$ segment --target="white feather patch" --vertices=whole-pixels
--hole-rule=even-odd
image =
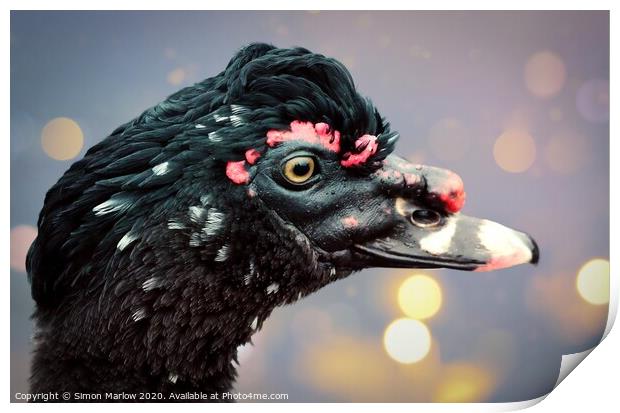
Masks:
[[[240,105],[232,104],[230,107],[233,114],[236,115],[240,115],[248,112],[249,110],[245,107]]]
[[[172,219],[168,221],[168,229],[175,230],[183,229],[186,228],[185,224],[181,222]]]
[[[162,282],[162,280],[158,277],[151,277],[142,283],[142,289],[145,291],[150,291],[155,289],[161,286]]]
[[[214,260],[218,262],[222,262],[227,260],[229,255],[229,251],[230,247],[226,244],[221,247],[217,252],[216,256]]]
[[[225,217],[225,214],[221,212],[214,208],[210,208],[208,211],[207,218],[203,228],[205,234],[210,237],[217,234],[223,226],[223,222]]]
[[[154,174],[160,176],[166,174],[169,170],[169,162],[163,162],[153,167],[152,170]]]
[[[212,141],[213,142],[220,142],[222,141],[222,137],[215,131],[208,133],[208,139]]]
[[[132,231],[127,232],[119,241],[117,245],[117,249],[122,252],[126,247],[139,238],[139,234],[134,232]]]
[[[267,294],[277,293],[277,292],[279,289],[279,284],[275,283],[273,283],[269,285],[266,290],[267,292]]]
[[[449,218],[447,223],[442,229],[431,234],[425,237],[420,240],[420,247],[427,252],[436,255],[445,253],[450,247],[456,230],[457,222],[457,218]]]
[[[176,383],[178,379],[178,375],[173,373],[170,373],[168,377],[168,381],[173,384],[175,384]]]
[[[230,118],[230,120],[233,126],[237,127],[242,126],[246,123],[245,122],[241,116],[235,115],[231,115]]]
[[[256,317],[255,319],[254,317],[253,323],[252,321],[251,328],[252,330],[256,330],[258,323],[258,317]]]
[[[132,319],[137,322],[138,321],[146,317],[146,311],[142,308],[141,308],[137,310],[132,314]]]
[[[201,124],[196,124],[195,127],[197,129],[202,129],[206,128],[206,126]]]
[[[192,222],[197,223],[201,223],[204,219],[205,214],[206,216],[207,211],[203,208],[199,206],[191,206],[189,209],[189,217]]]
[[[123,211],[127,209],[131,206],[131,202],[124,200],[114,199],[110,199],[96,206],[92,210],[96,216],[99,216],[118,211]]]
[[[203,241],[200,233],[192,233],[190,237],[189,245],[193,247],[197,247],[202,245]]]

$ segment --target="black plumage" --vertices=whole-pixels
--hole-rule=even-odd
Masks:
[[[71,167],[48,192],[38,222],[38,236],[28,253],[27,266],[36,305],[36,341],[31,380],[31,391],[138,392],[148,391],[217,393],[230,390],[235,379],[236,347],[247,343],[276,306],[289,303],[357,270],[370,266],[479,268],[492,262],[493,251],[452,254],[449,248],[442,254],[420,249],[419,239],[446,226],[465,200],[461,182],[444,170],[388,160],[398,138],[370,101],[358,94],[348,71],[337,61],[301,48],[283,49],[255,43],[240,50],[221,74],[181,90],[111,133]],[[306,125],[328,125],[330,144],[296,139],[275,144],[266,138],[271,131],[292,131],[294,122]],[[300,186],[283,177],[281,164],[291,159],[311,159],[316,168],[308,182]],[[403,237],[409,237],[408,246],[417,250],[405,258],[389,255]],[[414,210],[431,211],[434,222],[428,226],[409,222]],[[536,261],[536,245],[523,235],[523,242],[532,253],[518,262]],[[463,223],[463,238],[476,229],[475,221]],[[399,210],[397,199],[406,199],[408,211]],[[339,150],[328,149],[336,141]]]

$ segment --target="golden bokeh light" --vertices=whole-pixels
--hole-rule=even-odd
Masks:
[[[167,78],[168,83],[172,85],[177,86],[181,84],[186,78],[187,77],[187,73],[185,69],[183,68],[177,68],[168,73]]]
[[[459,403],[482,402],[488,398],[494,387],[494,380],[493,376],[490,372],[483,368],[474,364],[465,362],[457,362],[445,366],[442,372],[434,397],[434,402],[447,403]]]
[[[534,140],[530,134],[524,130],[514,129],[509,129],[500,135],[495,142],[493,149],[494,158],[499,167],[508,172],[513,173],[521,173],[529,169],[535,161],[536,155],[536,146]]]
[[[429,353],[431,346],[431,337],[430,332],[426,325],[420,321],[407,318],[401,318],[392,322],[386,329],[384,335],[384,347],[387,353],[391,358],[400,363],[407,364],[415,363],[423,359]]]
[[[577,276],[576,283],[577,291],[582,298],[589,303],[595,305],[601,305],[609,303],[610,292],[609,261],[602,259],[592,259],[583,265],[579,271]]]
[[[64,117],[59,117],[51,120],[43,127],[41,134],[41,142],[42,148],[47,155],[53,159],[62,161],[71,159],[77,156],[80,152],[84,143],[83,133],[80,127],[74,120]]]
[[[539,98],[549,98],[559,93],[564,85],[566,78],[566,71],[565,66],[561,58],[555,53],[548,51],[542,51],[531,55],[525,66],[525,83],[530,93]]]
[[[442,293],[441,288],[436,280],[426,275],[418,274],[407,278],[401,285],[398,292],[398,302],[401,309],[407,316],[416,319],[425,319],[435,315],[440,308],[442,303]]]
[[[552,136],[545,147],[545,160],[550,169],[555,172],[561,174],[571,174],[576,172],[584,166],[589,158],[590,153],[587,139],[582,135],[570,131]]]
[[[470,135],[469,131],[462,122],[455,118],[444,118],[437,122],[430,130],[428,140],[429,147],[435,156],[439,159],[447,161],[452,161],[460,159],[465,156],[470,145]]]
[[[31,244],[37,236],[37,229],[28,225],[20,225],[11,229],[10,236],[10,264],[11,268],[17,271],[24,272],[26,271],[25,262],[28,250]]]

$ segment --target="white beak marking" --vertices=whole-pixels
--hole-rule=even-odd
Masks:
[[[485,265],[475,270],[478,271],[489,271],[497,269],[504,268],[523,263],[530,262],[532,258],[532,252],[530,248],[519,235],[520,233],[495,222],[484,220],[478,232],[478,237],[483,247],[488,250],[491,256],[490,261]]]
[[[457,218],[449,218],[447,224],[440,230],[425,237],[420,240],[420,247],[425,251],[432,254],[437,255],[445,253],[450,247],[456,230]]]

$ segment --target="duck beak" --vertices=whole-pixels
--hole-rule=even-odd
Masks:
[[[451,171],[436,167],[412,164],[394,155],[386,157],[382,168],[374,173],[377,184],[387,196],[386,202],[392,203],[387,210],[392,211],[382,223],[389,223],[388,228],[377,236],[355,243],[353,251],[366,266],[409,268],[448,268],[473,271],[490,271],[527,263],[537,264],[539,257],[539,250],[535,241],[528,235],[489,220],[466,216],[460,213],[465,200],[465,193],[461,178]]]
[[[356,244],[353,249],[368,267],[419,268],[447,268],[471,271],[490,271],[527,263],[537,264],[539,257],[539,250],[535,241],[528,235],[491,221],[458,214],[442,217],[441,222],[432,227],[420,227],[404,216],[388,235],[362,244]]]

